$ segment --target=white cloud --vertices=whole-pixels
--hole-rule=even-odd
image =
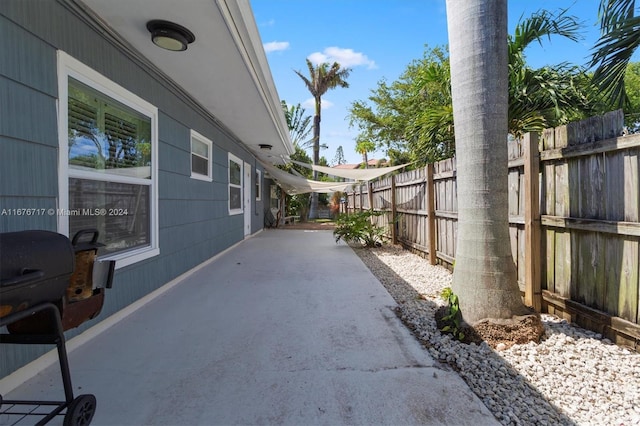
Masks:
[[[310,98],[306,100],[301,104],[303,108],[308,108],[315,112],[315,102],[314,98]],[[322,99],[321,104],[321,109],[324,110],[331,108],[334,104],[326,99]]]
[[[346,68],[356,66],[367,66],[368,69],[378,68],[374,61],[369,59],[367,56],[360,52],[356,52],[352,49],[347,49],[336,47],[326,47],[323,52],[315,52],[309,55],[308,58],[314,64],[338,62],[341,66]]]
[[[265,43],[263,46],[265,50],[266,53],[268,53],[276,51],[283,51],[288,49],[291,43],[287,42],[283,42],[273,41],[271,42]]]

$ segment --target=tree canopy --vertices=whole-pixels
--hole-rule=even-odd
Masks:
[[[411,62],[396,81],[389,83],[385,80],[380,81],[366,101],[356,101],[351,105],[349,120],[351,126],[359,130],[358,138],[374,142],[377,148],[385,148],[392,164],[397,157],[407,157],[418,166],[453,156],[455,149],[454,127],[451,97],[449,56],[446,47],[440,46],[433,48],[426,47],[422,58]],[[578,21],[564,10],[554,13],[542,10],[525,19],[521,18],[513,34],[507,37],[509,60],[509,133],[516,138],[528,132],[536,132],[604,111],[605,107],[591,82],[591,78],[583,67],[564,63],[535,69],[527,65],[525,52],[527,47],[536,42],[541,44],[555,36],[577,41],[580,37]]]
[[[640,44],[640,17],[635,16],[635,0],[601,0],[598,13],[602,35],[594,47],[592,59],[590,65],[596,67],[594,74],[594,81],[609,103],[618,108],[629,108],[629,99],[625,85],[625,75],[632,56]]]
[[[392,158],[403,152],[407,152],[412,161],[426,158],[432,161],[450,156],[453,152],[453,138],[449,67],[448,55],[443,47],[436,47],[432,49],[426,48],[423,58],[412,61],[398,79],[390,84],[384,80],[380,81],[377,88],[372,90],[368,99],[370,103],[363,101],[356,101],[351,105],[349,121],[351,127],[356,127],[359,131],[358,140],[372,141],[377,147],[386,149],[388,155]]]
[[[346,160],[344,155],[344,151],[342,146],[338,146],[336,150],[335,156],[332,162],[332,165],[338,165],[345,164]]]
[[[625,73],[625,86],[628,99],[628,105],[625,109],[625,123],[630,133],[637,133],[640,129],[640,62],[633,62],[629,64]]]

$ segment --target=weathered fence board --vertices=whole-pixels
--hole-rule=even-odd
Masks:
[[[555,215],[555,185],[556,181],[555,176],[555,165],[552,161],[543,165],[541,178],[542,182],[542,189],[541,196],[543,201],[541,207],[541,213],[548,215]]]
[[[638,314],[638,272],[639,246],[638,239],[623,239],[607,236],[607,252],[609,257],[606,268],[605,276],[606,286],[605,301],[606,305],[604,308],[605,311],[629,321],[635,322]]]
[[[633,222],[640,222],[640,179],[639,175],[640,161],[640,149],[626,151],[624,158],[624,175],[626,178],[624,181],[624,221]]]
[[[552,258],[554,261],[554,275],[553,279],[554,283],[554,292],[564,297],[570,298],[571,294],[571,274],[572,270],[571,266],[573,262],[571,248],[571,234],[568,232],[555,232],[555,244],[554,242],[555,251]]]
[[[555,187],[554,195],[554,214],[558,216],[570,216],[570,202],[569,179],[569,168],[568,163],[565,161],[555,165],[555,182],[554,189]]]
[[[625,152],[620,151],[609,153],[606,157],[605,163],[606,179],[604,193],[604,197],[606,205],[606,212],[605,219],[613,221],[617,221],[624,220],[625,212],[625,203],[620,203],[620,188],[625,188],[625,170],[624,166]]]
[[[556,251],[555,230],[551,229],[544,229],[544,245],[542,248],[543,253],[545,253],[541,271],[543,278],[542,288],[555,293],[555,255]]]
[[[515,259],[517,270],[518,283],[521,291],[524,293],[525,289],[525,283],[524,279],[525,275],[525,232],[523,227],[518,226],[516,229],[517,232],[518,244],[517,258]]]

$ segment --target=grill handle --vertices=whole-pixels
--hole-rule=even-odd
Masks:
[[[96,229],[82,229],[75,234],[72,240],[72,245],[75,246],[77,245],[83,235],[92,234],[92,238],[89,244],[96,245],[98,240],[99,235],[99,231]]]
[[[15,277],[3,280],[0,282],[0,286],[5,287],[23,284],[28,282],[37,280],[41,278],[45,275],[44,271],[35,269],[28,269],[26,268],[22,270],[22,275],[15,276]]]

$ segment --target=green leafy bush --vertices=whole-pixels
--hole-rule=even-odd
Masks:
[[[378,247],[382,245],[385,230],[372,222],[372,218],[384,214],[380,211],[374,211],[368,210],[347,214],[342,214],[338,216],[333,234],[337,244],[341,239],[348,243],[362,244],[367,247]]]
[[[441,293],[441,297],[448,302],[447,312],[440,320],[446,325],[440,329],[444,332],[450,333],[457,339],[461,341],[466,337],[462,329],[462,317],[459,306],[458,296],[454,294],[450,287],[445,287]]]

